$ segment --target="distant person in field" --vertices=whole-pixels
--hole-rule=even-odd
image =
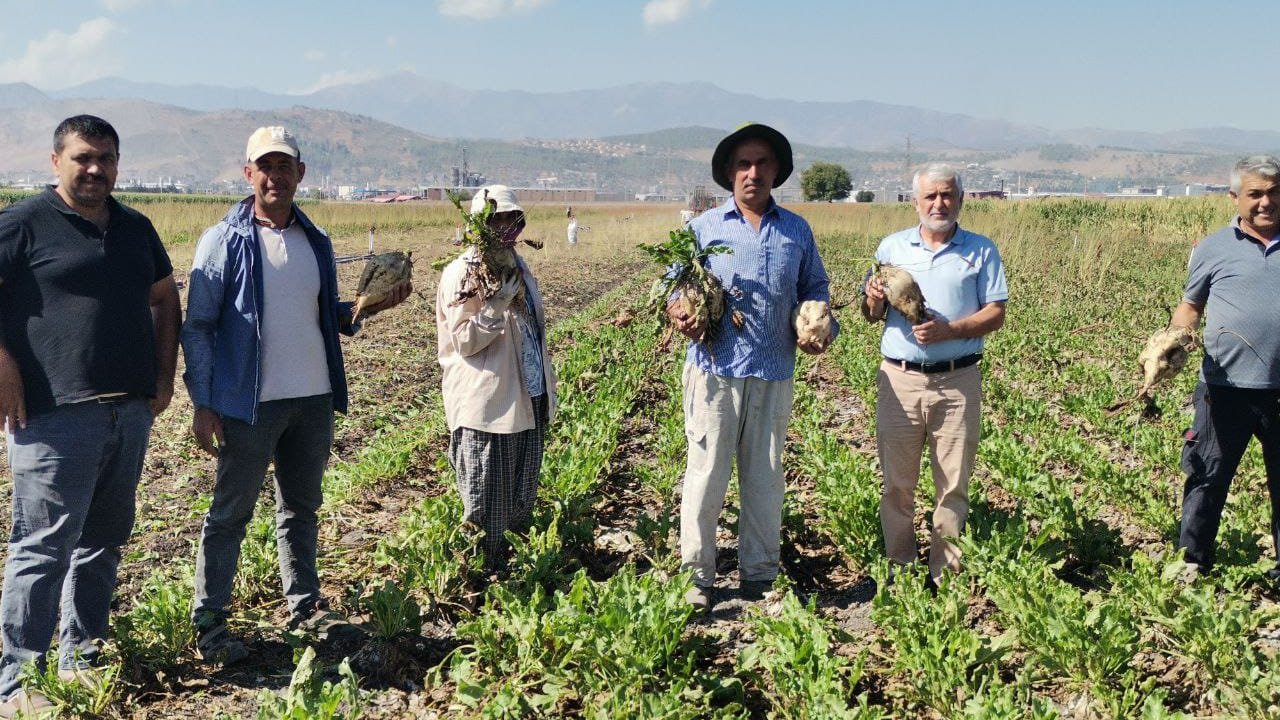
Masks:
[[[730,296],[716,341],[690,343],[682,379],[688,456],[682,491],[680,530],[681,566],[692,570],[694,586],[686,599],[701,613],[710,610],[717,571],[716,531],[735,460],[738,468],[740,505],[738,565],[741,597],[756,600],[771,584],[780,570],[780,537],[784,486],[782,452],[792,405],[796,348],[814,355],[825,351],[829,343],[799,344],[791,320],[793,310],[805,300],[829,301],[828,279],[811,228],[803,218],[777,205],[771,194],[793,171],[792,147],[781,132],[753,122],[724,137],[713,153],[712,178],[733,195],[722,205],[705,212],[690,223],[700,246],[725,246],[733,252],[711,255],[706,266],[723,280]],[[701,339],[707,329],[673,302],[666,311],[673,326],[691,339]],[[735,328],[729,316],[736,310],[744,317],[741,329]]]
[[[232,664],[249,656],[245,643],[227,629],[227,616],[242,542],[270,464],[275,468],[276,523],[281,577],[291,616],[289,628],[319,634],[350,627],[332,612],[320,590],[317,572],[317,511],[322,503],[321,480],[330,455],[335,411],[345,412],[349,401],[339,334],[353,334],[351,303],[339,302],[334,252],[329,237],[312,223],[293,202],[305,170],[295,137],[283,127],[262,127],[248,138],[243,172],[253,194],[231,208],[221,222],[205,231],[197,245],[189,280],[187,319],[180,334],[186,363],[184,379],[195,408],[191,431],[200,447],[218,459],[211,507],[204,519],[195,575],[194,617],[200,657],[215,664]],[[362,318],[400,303],[411,291],[407,282],[396,288],[384,302],[362,310]]]
[[[9,465],[13,475],[12,522],[0,609],[0,699],[0,718],[50,708],[50,701],[39,692],[20,688],[22,664],[33,662],[42,668],[55,630],[59,633],[59,678],[74,681],[99,659],[99,642],[105,639],[121,553],[134,525],[136,491],[154,417],[168,407],[173,394],[181,307],[169,257],[149,219],[112,198],[120,154],[118,133],[102,118],[82,114],[62,121],[54,132],[51,162],[57,185],[0,211],[0,410],[7,432]]]
[[[568,218],[567,233],[567,244],[571,246],[576,245],[578,238],[579,225],[575,214],[571,206],[567,212]]]
[[[924,448],[928,447],[936,500],[932,515],[928,566],[931,582],[940,584],[944,571],[960,571],[961,551],[951,540],[961,535],[968,515],[968,486],[979,442],[981,394],[980,362],[986,336],[1003,326],[1008,290],[1001,256],[991,239],[958,226],[964,197],[960,174],[945,164],[932,164],[915,174],[913,181],[914,202],[920,224],[883,238],[875,254],[875,261],[907,270],[919,286],[927,304],[928,317],[916,325],[887,303],[882,281],[872,276],[864,286],[863,315],[869,322],[886,321],[879,349],[884,358],[877,375],[876,434],[883,481],[880,516],[888,558],[899,567],[918,560],[914,518],[915,494]]]
[[[470,247],[443,270],[436,297],[438,356],[442,369],[442,392],[450,437],[449,454],[464,507],[463,519],[471,528],[484,531],[482,543],[486,568],[494,572],[505,568],[508,548],[505,532],[523,533],[530,527],[544,451],[544,438],[556,404],[556,377],[547,343],[545,309],[533,273],[514,249],[525,226],[525,214],[512,190],[501,184],[478,189],[472,201],[471,213],[482,212],[487,201],[494,209],[487,223],[502,236],[504,245],[514,256],[516,270],[504,279],[500,290],[486,301],[475,295],[459,303],[459,296],[468,263],[478,261],[478,249]]]
[[[1200,572],[1208,572],[1215,563],[1216,539],[1229,487],[1252,436],[1261,442],[1272,512],[1271,532],[1279,563],[1266,573],[1271,582],[1280,584],[1280,305],[1280,274],[1275,271],[1273,258],[1280,244],[1280,158],[1260,154],[1240,160],[1231,171],[1229,194],[1238,213],[1229,225],[1199,242],[1193,251],[1183,298],[1171,319],[1171,325],[1198,330],[1204,317],[1204,358],[1194,396],[1195,415],[1192,427],[1184,433],[1181,465],[1185,476],[1179,546],[1185,549],[1185,560]]]

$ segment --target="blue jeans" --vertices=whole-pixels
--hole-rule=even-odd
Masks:
[[[27,425],[8,436],[8,455],[13,477],[12,524],[0,608],[4,649],[0,657],[0,698],[18,690],[22,665],[31,660],[42,666],[61,612],[59,635],[59,664],[62,669],[89,665],[98,653],[94,641],[107,637],[109,613],[122,547],[128,540],[134,523],[136,488],[141,472],[153,416],[145,399],[133,398],[112,402],[87,401],[58,407],[28,419]]]
[[[281,579],[291,612],[305,613],[321,598],[316,567],[317,547],[317,512],[322,502],[321,482],[329,457],[333,436],[333,407],[331,394],[258,403],[258,423],[252,424],[225,417],[221,418],[225,443],[220,449],[211,509],[204,520],[196,567],[193,617],[200,623],[226,618],[242,543],[270,462],[275,464],[276,532]]]

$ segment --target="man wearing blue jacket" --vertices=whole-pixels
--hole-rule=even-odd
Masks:
[[[254,192],[200,237],[190,277],[187,318],[180,335],[187,368],[183,376],[195,409],[192,431],[200,447],[219,459],[212,502],[204,521],[196,568],[194,615],[200,657],[223,666],[248,657],[246,645],[227,630],[226,619],[241,545],[269,464],[274,462],[281,580],[291,613],[290,629],[322,630],[336,621],[320,591],[317,570],[317,511],[322,503],[321,484],[333,437],[333,411],[346,412],[347,390],[339,334],[353,334],[351,304],[339,302],[334,252],[328,236],[308,219],[292,201],[306,170],[295,137],[281,126],[256,129],[248,141],[244,176]],[[400,303],[411,289],[405,283],[384,302],[363,310],[366,316]]]

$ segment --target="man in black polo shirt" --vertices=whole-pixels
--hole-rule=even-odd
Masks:
[[[173,389],[181,308],[170,261],[149,219],[111,198],[117,171],[119,139],[113,128],[101,118],[83,115],[65,119],[55,130],[52,163],[58,186],[0,211],[0,418],[5,423],[13,482],[13,524],[0,603],[0,633],[4,645],[0,660],[0,717],[10,717],[49,705],[41,693],[20,689],[21,666],[30,660],[42,664],[55,630],[59,629],[59,675],[71,681],[92,664],[98,651],[94,641],[105,638],[121,549],[131,533],[136,491],[153,417],[169,405]]]

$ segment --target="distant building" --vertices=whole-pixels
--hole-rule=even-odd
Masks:
[[[1226,194],[1230,190],[1229,185],[1221,184],[1192,183],[1185,185],[1184,196],[1197,196],[1219,194]]]
[[[573,204],[587,202],[593,202],[597,200],[597,192],[591,188],[553,188],[531,187],[512,187],[520,203],[560,203]],[[431,186],[420,189],[420,197],[430,200],[447,200],[449,192],[464,192],[469,195],[477,189],[470,187],[453,187]]]

